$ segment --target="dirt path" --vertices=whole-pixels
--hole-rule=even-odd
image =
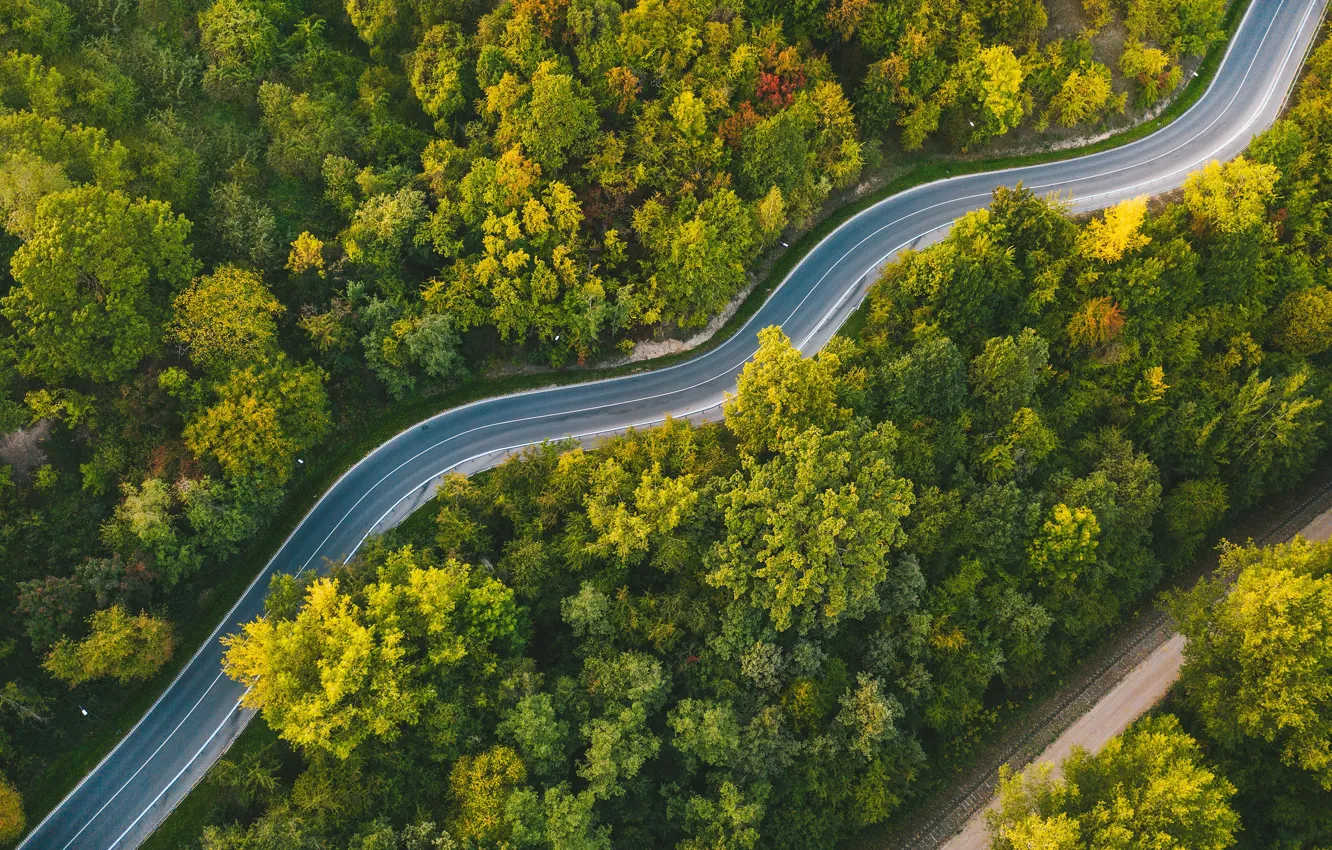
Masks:
[[[1059,761],[1076,743],[1094,751],[1157,702],[1179,675],[1181,643],[1165,610],[1155,605],[1148,607],[1069,674],[1059,689],[1010,722],[972,763],[907,820],[884,832],[867,832],[851,845],[856,850],[957,850],[987,847],[982,811],[994,798],[999,767],[1006,764],[1022,768],[1038,760]],[[1289,540],[1297,532],[1312,540],[1325,540],[1332,536],[1332,468],[1323,467],[1299,491],[1228,527],[1226,538],[1268,544]],[[1214,555],[1192,574],[1195,579],[1215,566]],[[1193,578],[1176,581],[1177,586],[1188,586]]]
[[[1049,763],[1054,765],[1054,775],[1058,776],[1058,766],[1077,745],[1094,753],[1163,698],[1178,678],[1183,662],[1184,637],[1173,632],[1036,758],[1033,763]],[[984,850],[990,845],[984,815],[997,806],[997,798],[993,798],[985,807],[971,815],[959,832],[943,844],[941,850]],[[1332,509],[1323,511],[1298,532],[1307,539],[1322,542],[1332,536]]]

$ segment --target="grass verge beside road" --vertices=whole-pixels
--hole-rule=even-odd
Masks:
[[[701,354],[735,334],[810,250],[845,221],[887,197],[919,185],[952,176],[1019,167],[1072,158],[1124,145],[1153,133],[1195,104],[1213,79],[1230,39],[1213,47],[1186,88],[1160,116],[1086,147],[989,159],[921,158],[904,161],[908,171],[875,191],[841,205],[779,255],[739,309],[708,342],[690,351],[608,369],[573,369],[537,375],[516,375],[494,380],[474,380],[455,389],[383,410],[364,412],[342,424],[343,439],[309,460],[294,480],[278,518],[241,553],[213,573],[222,577],[213,583],[193,582],[167,604],[179,626],[178,656],[158,677],[136,689],[76,743],[51,760],[43,776],[24,790],[30,826],[34,826],[84,777],[153,703],[322,494],[354,463],[397,433],[434,414],[482,398],[549,386],[578,383],[661,368]],[[1250,0],[1236,0],[1226,18],[1227,33],[1232,36]],[[201,792],[197,791],[176,813],[183,816]],[[174,814],[162,830],[166,830],[178,816]],[[248,730],[240,741],[254,737]]]

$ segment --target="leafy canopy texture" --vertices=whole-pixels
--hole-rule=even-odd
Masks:
[[[230,675],[251,685],[244,704],[263,711],[266,721],[286,739],[312,751],[325,751],[345,760],[367,737],[392,742],[406,726],[449,722],[432,708],[433,701],[446,697],[448,679],[486,662],[491,653],[509,651],[520,644],[512,593],[497,582],[475,574],[469,566],[452,560],[437,566],[407,547],[388,555],[376,581],[356,590],[344,589],[337,578],[319,578],[309,585],[301,610],[288,620],[270,616],[248,624],[240,635],[226,639],[225,668]]]
[[[62,640],[54,646],[43,665],[52,674],[74,687],[91,679],[114,678],[125,684],[133,680],[150,678],[170,660],[174,647],[174,633],[170,622],[142,613],[130,617],[120,604],[94,613],[89,619],[90,635],[80,642]]]
[[[718,496],[718,506],[723,512],[726,534],[710,556],[707,580],[766,612],[779,632],[795,626],[801,631],[834,624],[844,616],[862,617],[877,604],[875,589],[887,574],[889,554],[903,541],[899,523],[912,506],[911,483],[894,475],[889,459],[897,436],[891,424],[864,431],[839,431],[826,435],[814,427],[790,436],[773,458],[763,461],[747,457],[729,492]]]
[[[475,479],[448,478],[427,511],[328,570],[328,585],[284,575],[233,661],[282,737],[224,779],[217,820],[198,842],[209,850],[676,847],[793,850],[834,847],[940,781],[994,711],[1048,686],[1167,578],[1188,568],[1228,520],[1290,490],[1326,449],[1331,360],[1332,47],[1316,51],[1290,111],[1239,160],[1195,175],[1179,201],[1131,201],[1083,223],[1025,188],[1004,189],[927,250],[904,252],[878,274],[855,325],[815,355],[768,329],[720,425],[672,423],[598,446],[544,445]],[[1002,133],[1074,125],[1079,136],[1114,131],[1121,110],[1162,104],[1182,82],[1181,63],[1221,37],[1225,0],[1003,0],[594,0],[104,3],[87,0],[0,0],[0,378],[0,610],[0,768],[18,789],[32,788],[79,735],[64,683],[41,665],[51,653],[111,710],[134,698],[118,672],[139,669],[134,612],[195,620],[297,489],[314,487],[367,426],[503,363],[579,364],[705,327],[752,284],[762,253],[806,230],[829,201],[892,169],[905,149],[976,150]],[[1322,781],[1315,639],[1294,660],[1217,666],[1265,685],[1229,715],[1256,728],[1222,737],[1181,701],[1182,719],[1239,788],[1245,836],[1283,847],[1325,846],[1331,808]],[[1115,836],[1157,835],[1158,808],[1114,804]],[[1053,813],[1032,828],[1086,842],[1094,825],[1083,810]]]
[[[999,791],[1000,807],[987,815],[993,850],[1072,850],[1084,848],[1091,850],[1224,850],[1234,844],[1239,821],[1229,802],[1235,788],[1204,765],[1198,743],[1181,730],[1177,719],[1169,714],[1145,718],[1094,755],[1078,748],[1061,764],[1062,778],[1055,779],[1048,763],[1030,769],[1025,775],[1003,771]]]
[[[278,486],[284,482],[301,451],[312,446],[326,433],[329,426],[328,402],[321,369],[312,365],[290,365],[281,355],[272,363],[235,370],[215,388],[216,400],[186,426],[184,436],[187,444],[197,455],[214,457],[226,475],[233,480],[256,478]]]
[[[26,824],[26,819],[22,807],[22,799],[20,793],[6,777],[0,775],[0,840],[9,841],[16,840],[24,831]]]
[[[1188,639],[1183,681],[1189,704],[1194,707],[1211,737],[1234,746],[1244,737],[1262,741],[1274,748],[1283,763],[1310,772],[1325,789],[1332,790],[1332,544],[1299,540],[1273,548],[1230,547],[1222,555],[1222,566],[1235,580],[1231,591],[1219,580],[1202,581],[1193,592],[1177,599],[1176,611],[1181,631]]]
[[[267,359],[276,353],[277,317],[285,309],[265,286],[259,274],[232,266],[221,266],[209,275],[198,278],[173,300],[174,315],[169,327],[174,338],[186,347],[193,363],[206,371],[225,373],[230,367],[241,367]]]
[[[122,378],[159,347],[166,302],[172,292],[191,278],[196,267],[187,242],[191,224],[162,201],[130,200],[124,193],[87,185],[49,195],[38,204],[32,223],[32,235],[14,255],[10,266],[17,285],[0,302],[0,309],[23,341],[18,362],[21,370],[52,382],[74,376],[104,383]]]
[[[954,758],[995,711],[1050,684],[1168,578],[1189,569],[1228,519],[1285,491],[1317,464],[1326,438],[1328,363],[1315,344],[1327,267],[1329,47],[1290,119],[1254,145],[1252,162],[1279,168],[1281,179],[1259,185],[1235,170],[1212,174],[1203,203],[1128,204],[1084,224],[1025,188],[998,190],[989,209],[964,217],[940,243],[889,263],[870,290],[857,334],[807,358],[769,329],[719,424],[676,422],[618,436],[592,449],[564,442],[535,446],[481,476],[446,478],[429,507],[314,584],[287,575],[275,582],[267,615],[230,648],[233,674],[254,685],[288,766],[271,795],[208,833],[207,850],[265,847],[412,847],[419,840],[519,849],[646,847],[814,850],[899,816],[908,800],[945,778]],[[1326,555],[1197,605],[1200,695],[1176,701],[1179,719],[1152,717],[1097,754],[1070,758],[1061,779],[1010,779],[999,847],[1223,848],[1276,835],[1283,847],[1320,847],[1327,822],[1321,596]],[[559,180],[520,146],[478,159],[442,144],[431,148],[429,173],[451,201],[425,200],[436,243],[463,263],[430,284],[423,313],[378,280],[324,313],[307,312],[332,366],[368,341],[384,356],[372,369],[424,381],[411,345],[423,316],[448,314],[469,327],[536,314],[553,340],[565,302],[596,274],[608,317],[620,307],[604,274],[567,259],[594,244],[632,264],[643,249],[621,233],[589,241],[574,220],[608,201],[562,178],[587,155],[608,179],[660,179],[636,170],[641,132],[617,125],[615,142],[570,143]],[[719,97],[697,81],[672,89],[659,81],[733,37],[733,27],[667,1],[620,11],[569,4],[579,29],[562,45],[602,64],[615,98],[598,114],[640,116],[658,99],[657,127],[675,146],[651,168],[683,169],[686,154],[705,155]],[[799,99],[800,52],[774,54],[752,122],[730,125],[751,163],[770,163],[783,207],[798,194],[799,114],[774,120]],[[548,19],[507,17],[476,70],[497,134],[530,131],[524,87],[548,56],[535,46]],[[165,546],[178,491],[163,474],[124,493],[122,563],[138,538]],[[78,586],[40,582],[25,591],[33,609],[60,602],[34,633],[57,636],[82,616]],[[330,169],[353,204],[430,185],[338,166]],[[699,207],[662,192],[645,227],[669,234],[700,215]],[[341,274],[332,241],[299,251],[300,286]],[[699,194],[773,197],[741,150],[739,180]],[[574,76],[573,97],[607,97],[574,63],[544,72]],[[1241,198],[1251,224],[1234,230],[1214,225]],[[470,273],[490,285],[485,299],[468,300]],[[469,260],[468,240],[481,237],[487,261]]]
[[[838,393],[844,382],[836,344],[825,349],[812,358],[804,358],[779,328],[769,327],[759,332],[759,348],[751,362],[746,365],[738,380],[736,393],[727,395],[724,410],[728,428],[739,437],[744,447],[753,454],[775,451],[795,432],[810,427],[831,430],[850,419],[852,411],[839,404]]]

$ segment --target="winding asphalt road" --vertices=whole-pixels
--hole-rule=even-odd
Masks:
[[[719,403],[756,347],[756,330],[778,324],[806,354],[821,348],[860,301],[879,268],[898,251],[939,240],[958,216],[987,204],[994,188],[1022,183],[1041,193],[1059,193],[1075,211],[1098,209],[1137,195],[1158,193],[1181,185],[1188,173],[1212,160],[1233,158],[1278,115],[1328,0],[1252,0],[1211,87],[1186,114],[1151,136],[1113,150],[1045,165],[958,177],[924,185],[888,198],[845,223],[809,253],[740,332],[717,348],[679,365],[629,376],[490,399],[442,413],[399,434],[352,467],[318,502],[187,666],[127,736],[27,837],[20,850],[129,850],[139,845],[217,760],[250,718],[237,704],[245,688],[222,675],[220,637],[261,614],[269,576],[276,571],[299,571],[351,556],[368,534],[389,528],[429,498],[432,485],[448,470],[477,471],[530,443],[566,437],[586,438],[660,421],[665,415],[715,418]]]

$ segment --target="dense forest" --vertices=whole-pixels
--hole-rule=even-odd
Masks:
[[[1269,549],[1226,545],[1218,574],[1171,601],[1186,642],[1183,676],[1167,706],[1174,711],[1147,718],[1094,756],[1079,751],[1063,763],[1063,776],[1054,780],[1048,766],[1003,778],[999,810],[989,817],[994,850],[1153,847],[1162,850],[1223,850],[1227,848],[1324,848],[1332,838],[1332,644],[1332,544],[1298,541]]]
[[[304,454],[356,434],[372,413],[448,388],[492,364],[592,364],[653,336],[696,331],[747,288],[756,258],[782,235],[800,233],[840,191],[913,156],[970,150],[1012,131],[1099,134],[1119,112],[1152,108],[1178,88],[1184,65],[1222,39],[1223,0],[1095,0],[1051,14],[1039,0],[741,2],[737,0],[411,0],[0,0],[0,611],[0,843],[22,830],[20,793],[91,736],[81,705],[103,724],[188,646],[182,630],[231,571],[254,571],[238,555],[269,528]],[[831,427],[890,416],[865,394]],[[466,555],[498,558],[514,532],[496,528]],[[864,615],[872,576],[848,589],[847,614]],[[704,480],[747,473],[720,459],[715,467],[676,471]],[[974,695],[959,693],[951,730],[962,728]],[[697,438],[729,456],[731,436]],[[779,444],[748,446],[756,465]],[[880,484],[910,500],[888,469]],[[871,428],[853,440],[897,441]],[[801,629],[825,628],[792,611]]]
[[[266,615],[229,640],[225,666],[281,741],[223,763],[215,775],[229,801],[200,839],[204,850],[279,848],[824,848],[897,814],[998,710],[1064,670],[1164,578],[1191,565],[1225,518],[1285,490],[1314,464],[1325,442],[1332,322],[1328,207],[1332,202],[1332,43],[1317,50],[1290,112],[1237,160],[1197,172],[1173,202],[1129,201],[1080,223],[1025,189],[998,191],[990,208],[963,217],[942,244],[894,261],[872,288],[854,339],[840,337],[814,358],[802,358],[777,329],[767,329],[719,425],[670,424],[616,438],[595,450],[545,444],[477,478],[451,477],[427,511],[322,577],[274,578]],[[1329,839],[1332,673],[1327,632],[1332,606],[1332,547],[1298,543],[1278,550],[1226,549],[1223,576],[1174,601],[1189,653],[1175,715],[1151,717],[1097,756],[1075,755],[1061,780],[1010,777],[994,824],[996,847],[1320,847]],[[99,652],[59,643],[47,666],[81,671]],[[128,656],[149,664],[152,639]]]

